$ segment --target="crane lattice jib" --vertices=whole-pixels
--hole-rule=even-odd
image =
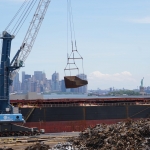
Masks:
[[[52,1],[50,0],[40,0],[40,1],[34,15],[29,27],[25,37],[22,44],[21,51],[19,56],[19,60],[23,61],[24,63],[26,59],[31,51],[35,40],[41,25],[43,20],[48,7],[50,2]]]

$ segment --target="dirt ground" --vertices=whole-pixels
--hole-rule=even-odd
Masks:
[[[65,143],[69,137],[79,136],[78,135],[80,134],[77,132],[72,132],[66,133],[68,132],[64,133],[66,132],[62,133],[55,133],[43,134],[39,136],[29,137],[10,137],[0,138],[0,148],[11,148],[15,150],[25,150],[26,147],[36,144],[38,142],[43,142],[51,147],[57,144],[58,143]]]

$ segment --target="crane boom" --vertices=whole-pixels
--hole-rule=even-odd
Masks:
[[[52,0],[40,0],[40,1],[37,8],[35,12],[32,20],[29,27],[24,39],[22,43],[22,47],[21,45],[19,53],[18,55],[20,55],[15,58],[13,62],[16,63],[18,61],[22,62],[23,64],[31,51],[36,38],[41,25],[45,15],[48,7],[51,1]],[[11,77],[14,78],[15,74],[19,71],[19,67],[16,71],[15,69],[11,74]]]
[[[24,62],[28,56],[31,51],[32,48],[37,35],[43,20],[48,7],[51,0],[40,0],[40,1],[37,8],[32,20],[29,27],[25,37],[23,41],[22,45],[24,45],[23,49],[21,49],[21,53],[19,57],[19,60],[22,60]]]
[[[32,20],[26,34],[24,39],[22,45],[14,57],[10,63],[10,61],[11,43],[14,37],[14,36],[7,32],[8,31],[3,31],[3,33],[1,37],[0,38],[1,39],[3,40],[2,47],[2,52],[0,66],[0,123],[7,122],[21,122],[25,119],[22,118],[22,114],[18,113],[17,114],[13,107],[13,106],[10,105],[9,92],[9,87],[12,83],[12,78],[19,70],[21,66],[22,68],[22,64],[26,59],[31,51],[36,38],[41,25],[45,15],[48,7],[51,1],[52,0],[39,0],[39,2],[37,8],[35,12]]]

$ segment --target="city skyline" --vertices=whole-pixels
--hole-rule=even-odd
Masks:
[[[110,1],[95,0],[93,4],[90,0],[84,1],[75,0],[77,1],[72,1],[72,5],[77,45],[79,51],[84,59],[84,71],[87,76],[89,83],[89,89],[95,89],[99,88],[103,89],[107,89],[113,85],[114,87],[119,89],[123,88],[130,89],[134,89],[138,87],[142,78],[144,77],[144,86],[150,85],[149,47],[150,47],[149,41],[150,37],[150,9],[149,11],[150,1],[146,0],[144,2],[139,0],[126,1],[108,0]],[[25,68],[20,69],[20,72],[24,71],[31,75],[34,67],[35,70],[43,70],[50,76],[54,70],[59,70],[60,76],[63,80],[64,73],[64,69],[66,65],[67,47],[67,25],[66,7],[67,9],[66,1],[52,1],[46,15],[32,50],[25,63]],[[0,11],[2,23],[0,25],[0,33],[4,30],[23,2],[22,0],[1,0],[0,5]],[[12,47],[11,58],[12,58],[21,45],[32,17],[31,15],[16,37],[12,42]],[[69,51],[71,51],[71,42],[68,40],[69,46]],[[4,11],[6,15],[2,15]]]
[[[17,74],[16,77],[14,79],[15,81],[16,78],[19,79],[20,82],[23,82],[22,78],[23,74],[23,73],[27,73],[26,76],[29,76],[29,78],[35,75],[33,74],[36,72],[40,72],[45,74],[46,78],[46,79],[51,80],[53,79],[53,74],[56,74],[54,73],[58,74],[58,77],[59,81],[64,80],[64,78],[60,78],[60,76],[61,76],[59,72],[55,71],[49,76],[51,77],[47,77],[48,74],[44,71],[33,71],[33,73],[32,74],[28,74],[27,72],[24,71],[20,72],[19,73],[19,77]],[[112,85],[110,87],[104,88],[100,87],[102,88],[98,88],[92,89],[88,88],[88,90],[99,90],[97,89],[105,90],[109,90],[111,88],[118,89],[116,90],[127,89],[131,90],[138,89],[139,89],[141,85],[141,81],[143,85],[143,87],[150,87],[148,86],[150,85],[146,86],[145,83],[144,78],[142,78],[139,82],[137,86],[136,87],[132,89],[126,88],[122,87],[124,88],[117,88]],[[88,79],[86,76],[85,79],[87,78],[88,83],[89,82]],[[88,84],[87,86],[89,87],[89,83]],[[78,76],[78,74],[75,75]],[[14,81],[12,82],[14,83]]]
[[[22,71],[21,76],[21,78],[19,78],[19,73],[17,73],[13,81],[12,87],[11,85],[10,88],[10,93],[15,93],[13,92],[22,93],[34,92],[41,93],[59,92],[64,92],[81,93],[87,93],[88,87],[87,85],[78,88],[74,88],[70,89],[65,87],[65,84],[64,79],[60,79],[59,77],[59,73],[55,71],[51,76],[51,78],[47,78],[46,75],[46,73],[42,71],[34,71],[34,74],[26,74],[26,72],[24,71]],[[79,74],[76,76],[82,79],[87,80],[87,75],[83,74]]]

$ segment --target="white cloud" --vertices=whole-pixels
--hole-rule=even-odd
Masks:
[[[119,89],[125,87],[123,88],[132,89],[136,87],[137,87],[138,83],[130,72],[126,71],[120,72],[122,73],[106,74],[102,73],[99,71],[95,71],[91,73],[88,76],[88,83],[89,83],[88,85],[89,89],[98,89],[96,88],[104,89],[108,89],[110,87],[114,87],[118,89],[119,87]]]
[[[128,81],[135,81],[135,80],[130,72],[126,71],[120,72],[122,73],[108,74],[104,74],[99,71],[95,71],[91,73],[88,77],[89,80],[96,80],[100,81],[103,80],[101,81],[105,80],[109,81],[107,80],[112,81],[123,81],[127,80]]]
[[[150,24],[150,17],[143,17],[145,18],[134,19],[130,19],[127,21],[131,22],[136,23],[146,24]]]

